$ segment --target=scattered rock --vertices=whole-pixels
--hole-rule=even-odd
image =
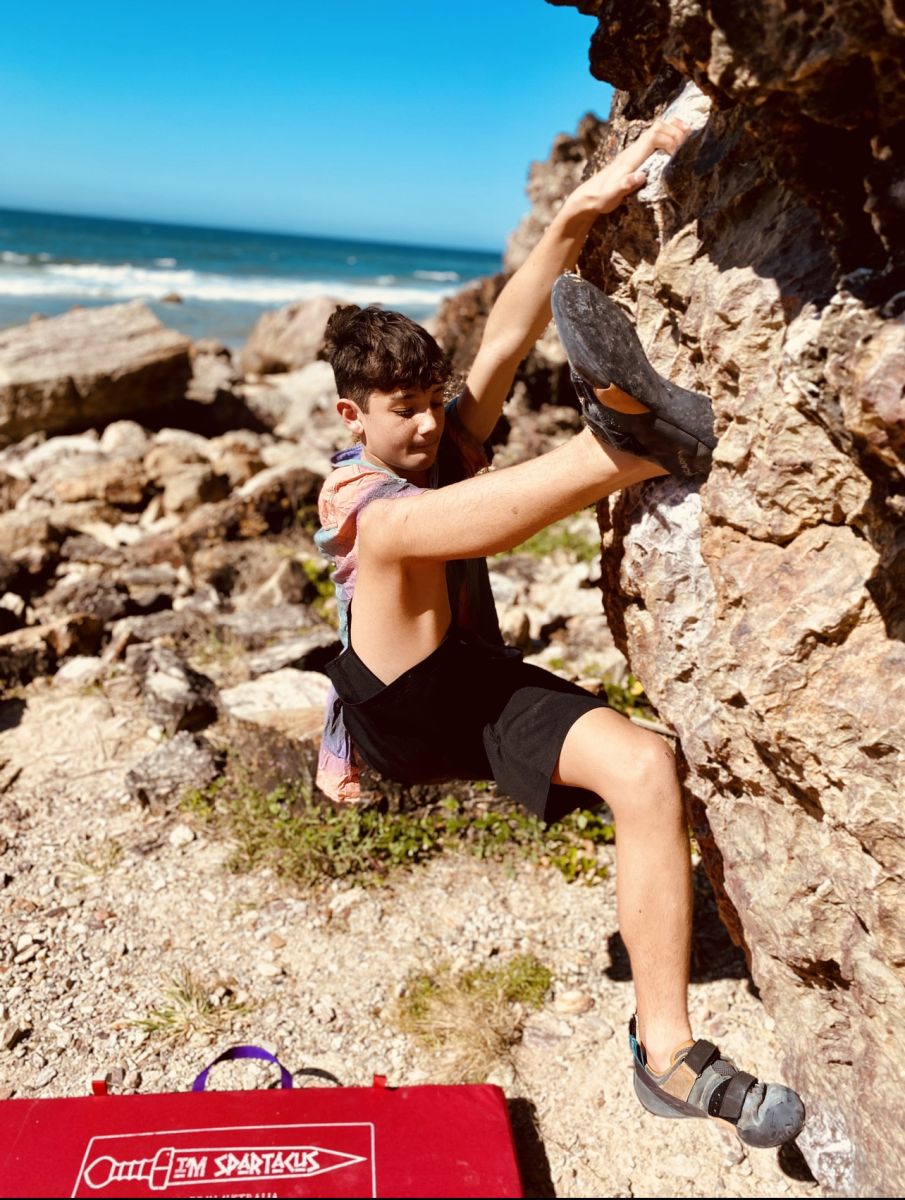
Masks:
[[[239,719],[265,725],[296,737],[306,737],[321,731],[329,681],[325,676],[317,672],[283,668],[221,692],[220,700],[225,710],[232,716]]]
[[[25,683],[38,675],[52,674],[58,662],[74,653],[92,653],[99,648],[104,624],[96,617],[84,613],[42,625],[25,628],[0,636],[0,681],[8,684]]]
[[[9,1050],[13,1049],[22,1038],[26,1037],[31,1030],[14,1018],[10,1018],[0,1030],[0,1049]]]
[[[294,559],[285,559],[276,570],[249,598],[247,602],[251,607],[271,607],[284,604],[300,604],[307,596],[311,587],[310,581],[301,564]]]
[[[144,304],[136,302],[100,308],[84,309],[0,332],[0,437],[17,441],[34,430],[62,431],[110,421],[124,415],[161,408],[183,396],[190,372],[188,354],[189,338],[165,328]]]
[[[202,737],[181,731],[140,760],[126,775],[125,786],[132,798],[157,814],[175,811],[181,799],[188,791],[204,788],[216,778],[220,771],[220,758],[209,743]]]
[[[175,848],[184,847],[192,843],[195,839],[195,833],[191,828],[185,825],[176,825],[170,832],[168,836],[169,844]]]
[[[594,1006],[594,999],[586,993],[579,990],[566,990],[556,993],[554,1001],[554,1008],[556,1012],[565,1015],[574,1015],[586,1013]]]
[[[78,655],[71,658],[58,669],[54,676],[54,687],[80,689],[96,682],[103,675],[104,661],[100,656],[90,656]]]
[[[326,627],[314,630],[303,636],[275,641],[264,649],[249,655],[245,661],[252,678],[279,670],[286,667],[292,667],[304,671],[320,671],[326,663],[340,653],[341,646],[333,629]]]
[[[176,652],[159,645],[140,645],[130,647],[126,652],[126,667],[137,678],[148,715],[170,735],[183,731],[198,731],[213,722],[217,716],[216,692],[213,683],[207,676],[187,665]]]
[[[229,479],[216,473],[206,462],[184,466],[177,472],[167,476],[163,491],[162,506],[165,513],[188,513],[202,505],[222,500],[229,494]]]
[[[294,303],[273,312],[265,313],[253,329],[240,355],[240,367],[244,373],[268,374],[296,369],[314,361],[323,345],[324,329],[338,302],[326,296]]]

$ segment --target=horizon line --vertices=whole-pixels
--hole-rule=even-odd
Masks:
[[[359,244],[410,249],[422,249],[470,253],[503,257],[504,248],[489,248],[446,245],[430,242],[405,242],[376,238],[353,237],[344,235],[305,233],[271,229],[253,229],[230,225],[198,224],[182,221],[162,220],[158,218],[114,216],[96,213],[65,212],[38,208],[24,208],[7,204],[0,200],[0,212],[4,212],[126,224],[147,224],[165,228],[184,229],[277,237],[300,238],[318,241],[335,242],[351,241]]]

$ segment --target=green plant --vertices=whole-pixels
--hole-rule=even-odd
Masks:
[[[133,1023],[151,1033],[161,1035],[168,1040],[174,1040],[195,1032],[216,1032],[224,1029],[231,1023],[233,1015],[247,1011],[247,1005],[236,1003],[229,988],[207,986],[188,969],[179,974],[164,991],[166,1002],[153,1009],[148,1016]]]
[[[552,971],[532,954],[522,954],[493,967],[481,966],[466,972],[461,976],[462,986],[471,991],[487,995],[501,995],[507,1002],[522,1005],[527,1011],[534,1011],[541,1007],[553,981]]]
[[[326,800],[316,799],[303,787],[293,784],[264,794],[238,766],[206,788],[189,792],[182,798],[181,809],[233,841],[234,849],[228,865],[235,871],[249,871],[265,866],[308,887],[338,879],[362,885],[381,881],[390,871],[415,865],[449,851],[510,863],[525,859],[558,869],[568,880],[598,881],[608,874],[598,848],[613,840],[613,828],[601,813],[577,812],[549,826],[513,803],[496,800],[491,807],[485,794],[466,802],[451,795],[430,806],[392,813],[375,808],[338,808]]]
[[[330,578],[330,569],[326,561],[303,557],[298,560],[314,592],[314,598],[311,603],[312,609],[324,620],[336,628],[337,622],[335,592],[334,585]]]
[[[210,630],[202,642],[193,647],[191,657],[202,665],[217,664],[227,666],[235,664],[239,660],[244,659],[246,651],[241,641],[229,635],[225,636],[216,630]]]
[[[320,527],[320,518],[317,504],[312,502],[301,505],[296,511],[296,520],[301,528],[312,537]]]
[[[657,720],[657,714],[640,681],[630,673],[624,685],[605,681],[603,685],[605,689],[607,700],[613,709],[629,717],[636,716],[653,720]]]
[[[599,557],[601,551],[599,538],[591,538],[586,531],[577,524],[574,517],[568,517],[541,530],[506,554],[524,554],[539,558],[548,558],[559,552],[577,561],[590,562]]]
[[[493,1068],[506,1059],[520,1038],[525,1015],[541,1006],[552,982],[552,972],[533,955],[520,955],[494,966],[482,966],[454,975],[445,963],[430,973],[420,973],[410,978],[393,1014],[396,1025],[439,1056],[438,1074],[444,1082],[482,1082]]]
[[[214,817],[216,809],[215,801],[218,794],[225,784],[225,779],[221,776],[205,787],[200,789],[191,789],[184,793],[179,802],[180,810],[202,822],[210,821]]]
[[[119,864],[123,855],[123,848],[118,842],[111,838],[104,838],[84,849],[76,852],[73,856],[72,864],[76,874],[105,876]]]

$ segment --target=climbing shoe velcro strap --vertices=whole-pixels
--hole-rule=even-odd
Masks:
[[[695,1042],[683,1060],[696,1075],[700,1075],[712,1061],[719,1057],[719,1051],[713,1043],[703,1039]]]
[[[741,1115],[745,1099],[749,1091],[757,1082],[757,1078],[747,1072],[739,1071],[725,1082],[717,1087],[711,1096],[708,1106],[708,1114],[733,1123],[737,1123]]]

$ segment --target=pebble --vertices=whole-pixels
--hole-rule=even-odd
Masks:
[[[723,1165],[727,1167],[736,1167],[746,1160],[747,1152],[744,1145],[739,1138],[733,1136],[732,1141],[728,1141],[722,1159]]]
[[[559,1013],[572,1015],[585,1013],[593,1007],[595,999],[586,993],[578,990],[567,990],[556,994],[554,1001],[554,1008]]]
[[[0,1032],[0,1048],[10,1050],[29,1032],[28,1027],[21,1025],[17,1019],[9,1019]]]
[[[701,1175],[702,1164],[700,1160],[694,1160],[687,1155],[677,1154],[663,1158],[662,1167],[670,1174],[679,1178],[691,1181],[695,1180]]]
[[[176,848],[186,846],[195,840],[196,835],[190,827],[183,824],[175,826],[170,832],[168,838],[170,845]]]

